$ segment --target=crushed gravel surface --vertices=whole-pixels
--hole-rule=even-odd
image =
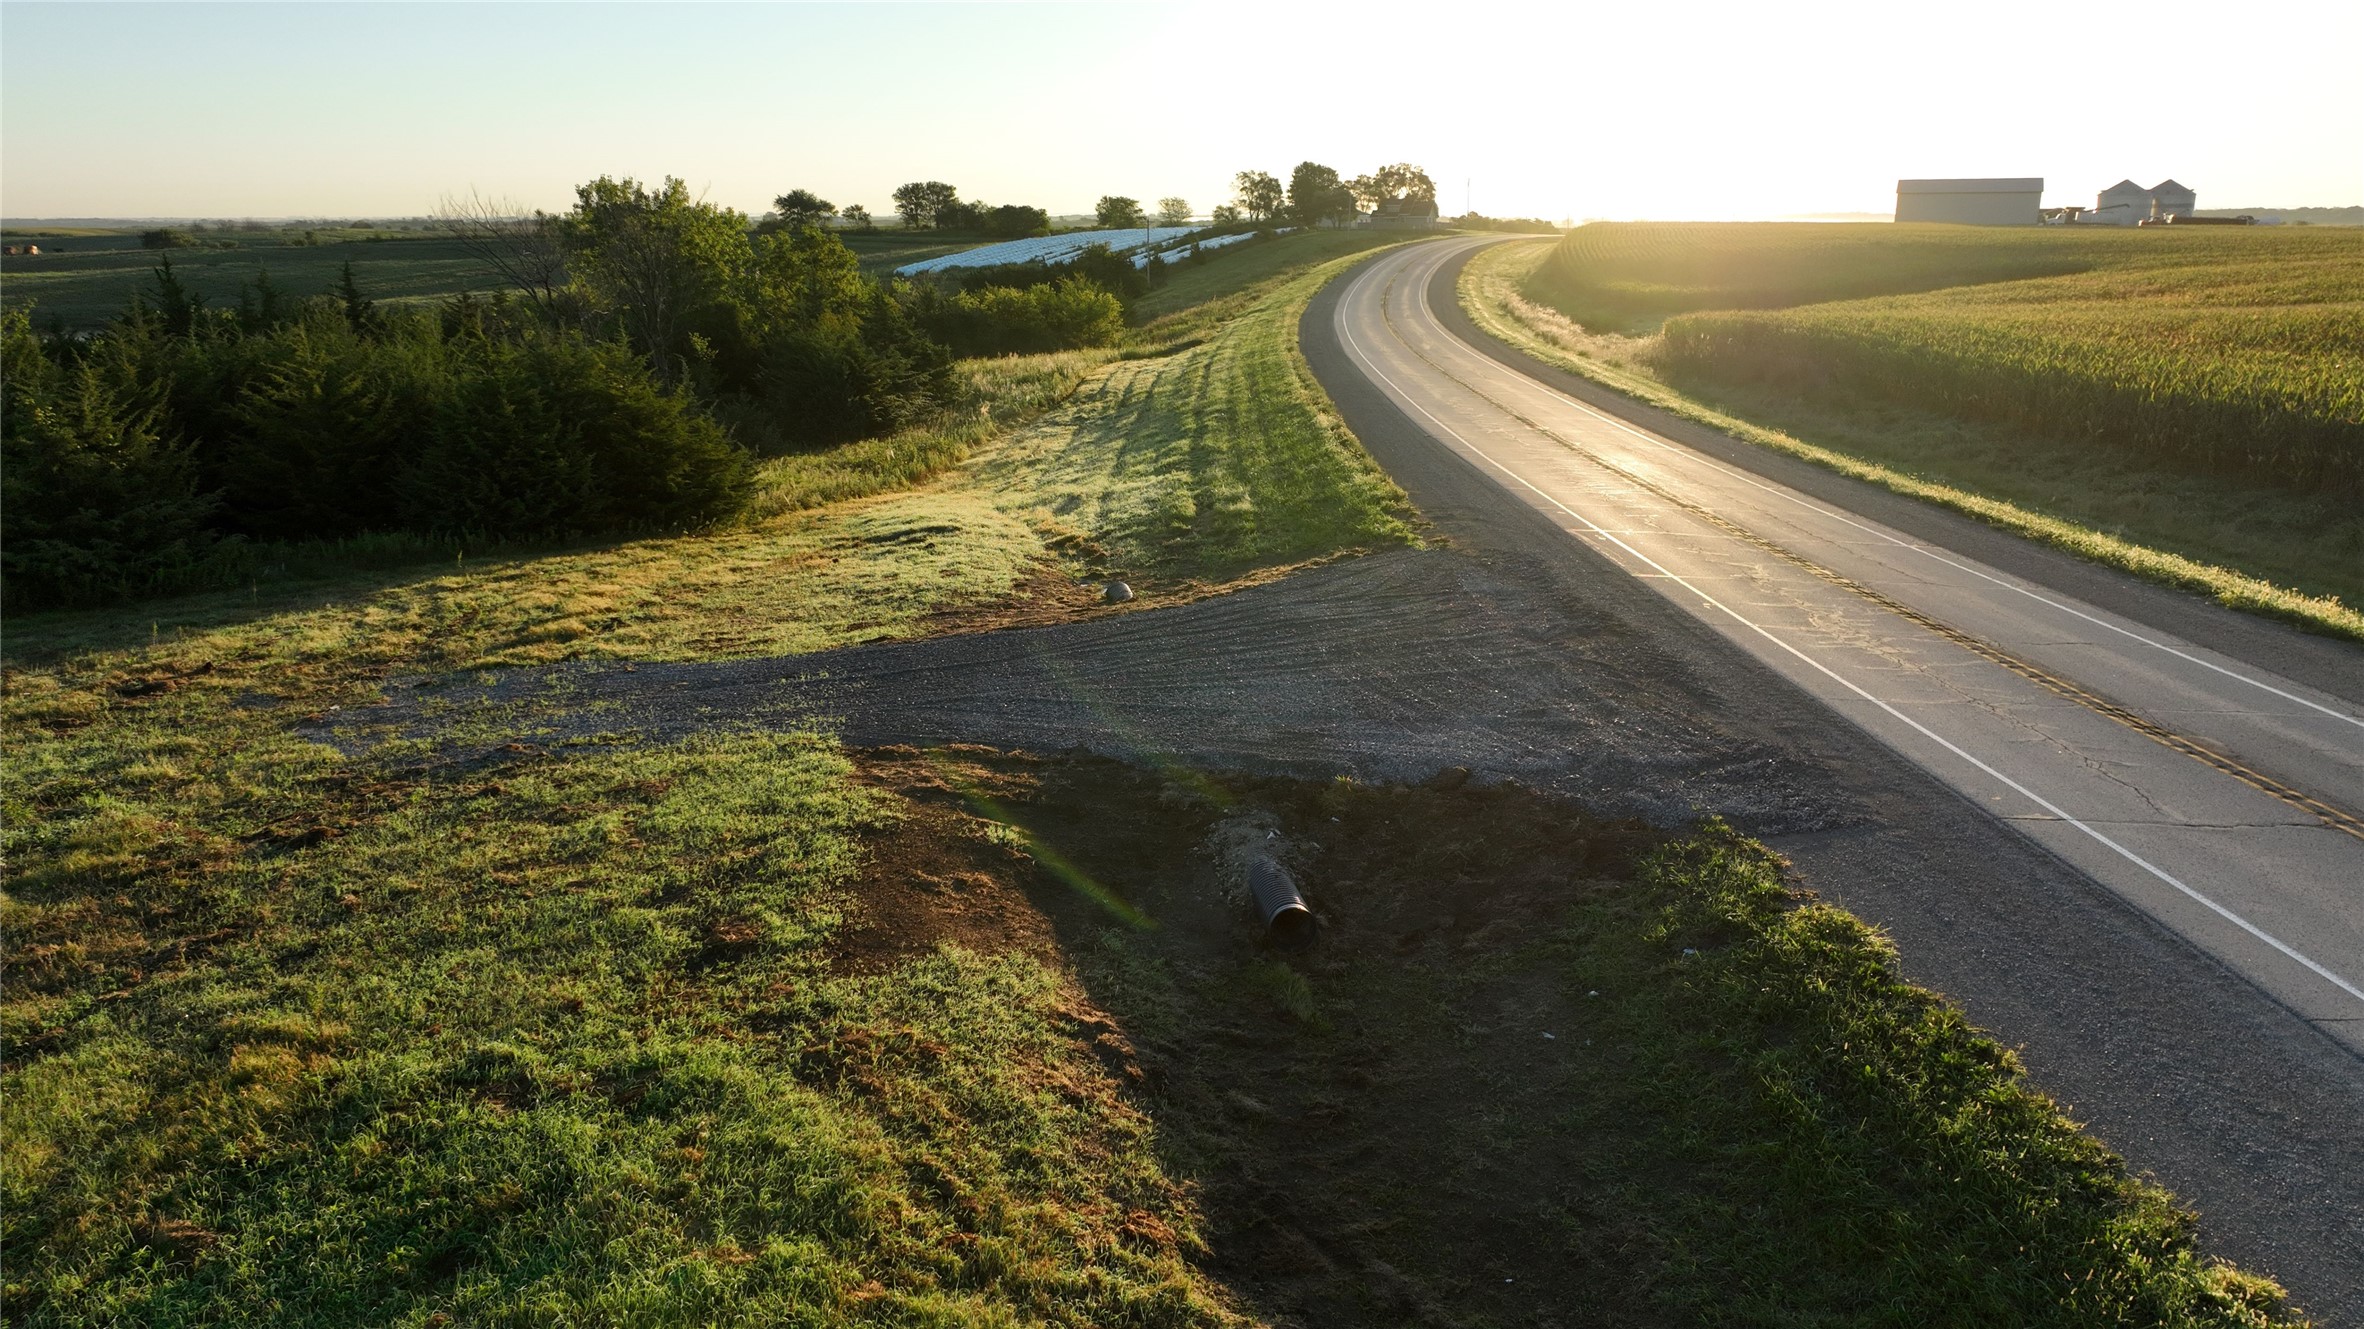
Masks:
[[[435,716],[485,716],[484,705],[511,706],[521,732],[478,739],[478,746],[624,730],[667,736],[716,727],[818,723],[861,747],[969,743],[1039,751],[1075,750],[1212,769],[1412,781],[1458,765],[1482,781],[1508,778],[1577,795],[1601,810],[1671,825],[1710,811],[1760,834],[1834,829],[1853,820],[1830,799],[1828,772],[1705,719],[1716,701],[1697,677],[1619,620],[1559,594],[1537,561],[1432,548],[1364,557],[1195,603],[1043,628],[874,645],[782,659],[507,671],[490,684],[395,683],[393,710],[372,716],[417,737],[435,732]]]

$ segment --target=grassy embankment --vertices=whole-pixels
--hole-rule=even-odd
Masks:
[[[1111,1324],[1206,1302],[1172,1242],[1136,1253],[1116,1233],[1134,1211],[1179,1213],[1180,1191],[1157,1172],[1140,1115],[1101,1091],[1074,1098],[1056,1011],[1073,997],[1054,971],[1013,956],[941,957],[890,980],[833,974],[828,946],[863,839],[906,815],[900,799],[861,786],[849,758],[813,733],[647,745],[623,736],[464,771],[398,741],[353,758],[304,734],[302,717],[367,707],[384,677],[576,658],[659,660],[793,652],[915,632],[934,615],[997,602],[1077,533],[1027,498],[1014,473],[820,505],[816,492],[891,489],[941,467],[858,446],[772,468],[773,514],[742,530],[418,572],[366,575],[12,622],[8,646],[8,1071],[5,1198],[10,1317],[23,1324],[191,1318],[295,1323],[488,1312],[724,1318],[816,1305],[852,1317],[876,1296],[904,1313],[993,1318],[1016,1308]],[[1162,384],[1248,404],[1238,427],[1128,455],[1127,495],[1088,536],[1136,553],[1143,577],[1218,575],[1406,538],[1398,496],[1361,456],[1287,358],[1294,313],[1327,273],[1291,273],[1251,315],[1182,356],[1197,372]],[[1069,406],[1035,429],[1068,433],[1117,401],[1086,356],[972,366],[1000,410]],[[939,1073],[873,1102],[863,1060],[911,1040],[944,1051]]]
[[[2005,231],[1943,227],[1647,225],[1586,227],[1559,245],[1507,245],[1474,259],[1463,284],[1463,304],[1486,329],[1553,361],[1677,413],[2149,577],[2336,635],[2364,638],[2364,507],[2364,374],[2364,236],[2338,231]]]
[[[2193,1252],[2186,1222],[2015,1078],[2008,1056],[1898,980],[1880,944],[1831,911],[1791,908],[1768,859],[1713,829],[1676,843],[1507,793],[1238,785],[1089,764],[841,751],[825,734],[714,734],[658,743],[629,732],[500,751],[488,764],[378,731],[368,722],[389,674],[471,672],[556,659],[641,662],[791,652],[921,631],[945,612],[989,608],[1046,561],[1069,572],[1123,570],[1153,591],[1406,539],[1401,501],[1330,417],[1292,354],[1295,315],[1328,268],[1280,274],[1204,342],[1159,358],[1065,357],[974,367],[982,393],[1031,395],[1032,421],[920,488],[818,502],[919,477],[868,445],[780,466],[770,516],[708,536],[375,575],[12,623],[8,646],[4,1208],[9,1317],[21,1323],[693,1322],[1222,1324],[1299,1301],[1369,1323],[1420,1315],[1448,1299],[1480,1321],[1512,1304],[1467,1266],[1421,1251],[1424,1214],[1479,1216],[1498,1207],[1468,1169],[1516,1168],[1541,1216],[1487,1255],[1464,1236],[1433,1249],[1591,1270],[1569,1286],[1569,1319],[1730,1317],[1801,1307],[1895,1322],[1989,1311],[2034,1322],[2261,1323],[2271,1292]],[[1190,878],[1191,845],[1226,807],[1276,808],[1294,839],[1334,838],[1305,878],[1343,917],[1402,915],[1306,957],[1260,957]],[[1470,1022],[1501,1020],[1505,987],[1549,1018],[1572,1055],[1540,1072],[1520,1042],[1478,1039]],[[1163,925],[1147,933],[1061,884],[1090,878]],[[504,712],[453,719],[460,736],[532,734],[532,716]],[[1491,1083],[1516,1112],[1466,1112],[1458,1067]],[[315,741],[308,718],[345,715],[357,746]],[[1433,939],[1436,881],[1467,897]],[[1536,927],[1496,926],[1505,889]]]

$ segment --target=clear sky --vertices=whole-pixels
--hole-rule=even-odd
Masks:
[[[2364,205],[2364,3],[2359,0],[2053,0],[1551,4],[966,5],[193,3],[8,3],[0,4],[0,213],[12,217],[415,216],[468,189],[538,207],[563,207],[573,184],[598,175],[680,176],[711,199],[753,212],[798,185],[884,215],[896,183],[941,178],[972,198],[1082,213],[1103,193],[1185,197],[1202,211],[1228,196],[1233,173],[1318,159],[1351,175],[1403,159],[1429,170],[1447,210],[1558,217],[1729,218],[1890,208],[1898,176],[2042,175],[2048,204],[2084,201],[2121,177],[2192,185],[2204,206]]]

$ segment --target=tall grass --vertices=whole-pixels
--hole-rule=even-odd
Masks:
[[[923,484],[967,458],[975,448],[1008,428],[1027,423],[1072,398],[1094,371],[1114,357],[1112,351],[1086,350],[960,361],[956,366],[961,404],[936,421],[884,437],[859,441],[823,451],[792,454],[762,464],[748,515],[751,521]]]
[[[2126,233],[2093,231],[2036,233],[1928,225],[1875,225],[1594,223],[1567,234],[1528,281],[1528,296],[1559,309],[1585,326],[1605,331],[1644,330],[1675,314],[1698,310],[1779,308],[1806,303],[1918,292],[1954,286],[2082,272],[2109,261],[2124,248]]]
[[[2172,471],[2111,448],[2069,448],[2036,434],[1867,402],[1859,394],[1827,402],[1805,401],[1796,394],[1725,387],[1695,394],[1674,387],[1652,370],[1659,339],[1587,329],[1531,296],[1547,245],[1506,245],[1475,255],[1462,276],[1462,306],[1481,329],[1546,362],[1716,431],[1955,511],[2146,579],[2206,595],[2229,607],[2288,620],[2327,634],[2364,641],[2364,617],[2351,607],[2364,587],[2364,521],[2353,502]]]
[[[1679,387],[1762,387],[1811,398],[1860,397],[2019,429],[2069,445],[2116,448],[2149,464],[2309,493],[2364,494],[2364,235],[2329,231],[2175,233],[1903,226],[1632,225],[1584,228],[1565,239],[1529,284],[1529,293],[1593,327],[1617,327],[1665,317],[1655,365]]]

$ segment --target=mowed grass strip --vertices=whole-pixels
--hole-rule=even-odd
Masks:
[[[1562,936],[1572,975],[1606,1003],[1585,1025],[1625,1073],[1609,1091],[1577,1099],[1566,1124],[1579,1131],[1615,1131],[1648,1121],[1642,1160],[1598,1163],[1606,1193],[1586,1198],[1591,1212],[1665,1206],[1642,1230],[1664,1280],[1635,1290],[1690,1323],[2180,1325],[2273,1323],[2287,1312],[2274,1285],[2197,1254],[2193,1219],[2028,1086],[2014,1054],[1968,1025],[1959,1009],[1899,978],[1894,950],[1857,918],[1788,889],[1778,858],[1715,824],[1658,850],[1640,865],[1635,899],[1598,899]],[[1651,1195],[1672,1181],[1672,1202]]]
[[[1254,305],[1274,281],[1300,275],[1307,269],[1402,242],[1402,237],[1380,232],[1317,229],[1276,236],[1208,252],[1201,261],[1171,263],[1164,269],[1164,284],[1137,299],[1130,314],[1137,327],[1130,341],[1138,348],[1155,348],[1203,335]]]
[[[1029,510],[1090,539],[1102,552],[1101,566],[1116,573],[1196,581],[1222,581],[1251,571],[1361,549],[1401,545],[1413,541],[1409,501],[1346,430],[1304,363],[1295,340],[1296,321],[1316,290],[1362,256],[1353,252],[1306,266],[1260,264],[1282,275],[1247,287],[1242,308],[1204,341],[1173,354],[1115,364],[1061,410],[981,453],[973,482],[1016,510]],[[1308,247],[1317,256],[1359,246]],[[1266,245],[1276,251],[1299,236]]]
[[[1577,322],[1544,298],[1556,289],[1542,273],[1565,251],[1538,244],[1498,246],[1473,258],[1463,277],[1462,304],[1483,329],[1541,358],[1704,425],[1933,502],[2130,572],[2326,633],[2364,638],[2364,511],[2337,487],[2305,490],[2175,453],[2185,442],[2145,448],[2069,437],[2020,412],[2024,397],[2008,394],[1973,411],[1911,400],[1919,383],[1995,386],[1996,356],[2024,353],[2032,365],[2048,354],[2041,329],[2008,331],[2022,306],[2040,320],[2109,327],[2061,354],[2107,365],[2113,337],[2159,334],[2147,353],[2153,366],[2222,319],[2249,319],[2241,299],[2294,299],[2301,288],[2334,298],[2312,312],[2295,305],[2299,325],[2312,320],[2325,340],[2291,356],[2243,350],[2238,337],[2194,353],[2195,371],[2237,373],[2245,355],[2280,362],[2278,383],[2315,382],[2317,403],[2342,401],[2338,347],[2355,264],[2296,251],[2272,263],[2218,263],[2227,244],[2280,244],[2285,237],[2248,232],[2173,235],[2069,232],[2064,253],[2169,255],[2191,263],[2138,272],[2125,268],[1758,314],[1690,314],[1668,321],[1664,337]],[[1726,328],[1725,320],[1796,320],[1818,339],[1821,319],[1892,317],[1874,312],[1902,307],[1931,360],[1893,363],[1888,386],[1851,388],[1808,347],[1795,347],[1772,369],[1740,355],[1738,371],[1668,366],[1668,349],[1681,327]],[[2007,257],[2041,252],[2042,234],[1958,228],[1859,228],[1945,231],[1960,237],[1950,248],[1988,244]],[[1657,233],[1667,245],[1693,232],[1757,238],[1734,249],[1752,255],[1786,232],[1848,231],[1849,227],[1666,227]],[[2336,256],[2364,236],[2290,234]],[[1686,286],[1686,301],[1733,298],[1736,289],[1728,282]],[[2220,446],[2205,432],[2173,435],[2202,450]],[[2305,427],[2338,433],[2327,405]],[[2266,317],[2273,338],[2289,338],[2293,324]],[[2085,390],[2066,377],[2053,385],[2072,399]],[[2226,395],[2195,411],[2238,410]],[[2063,288],[2082,293],[2066,304],[2051,300]],[[2164,304],[2144,305],[2144,282]]]

